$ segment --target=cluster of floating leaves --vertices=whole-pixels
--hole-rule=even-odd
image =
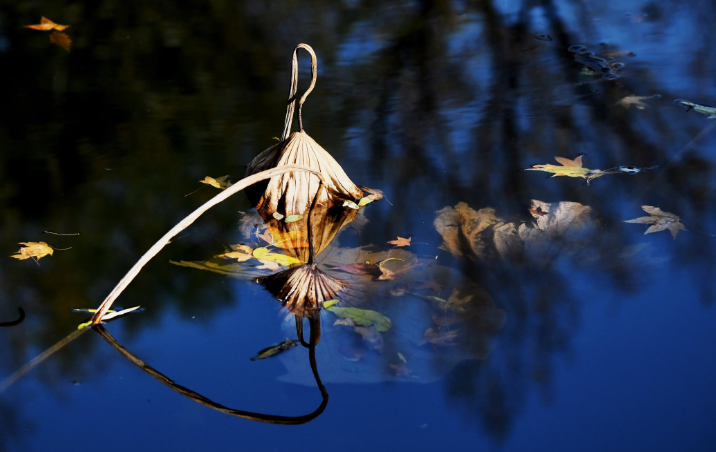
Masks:
[[[24,27],[41,31],[52,31],[49,37],[51,43],[58,45],[68,52],[70,51],[72,42],[68,35],[62,31],[70,27],[67,25],[63,25],[57,24],[50,20],[42,16],[40,24],[32,25],[27,25]]]

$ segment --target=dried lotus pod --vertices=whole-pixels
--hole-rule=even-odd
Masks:
[[[277,211],[285,216],[305,214],[313,204],[322,206],[347,200],[359,200],[364,192],[353,183],[333,157],[304,131],[301,114],[302,105],[315,86],[317,66],[316,56],[312,48],[306,44],[299,44],[293,52],[292,81],[283,135],[280,142],[259,154],[247,167],[247,176],[267,169],[290,164],[300,163],[320,171],[325,185],[321,190],[321,179],[315,175],[306,173],[289,173],[271,179],[260,197],[254,191],[252,199],[261,215],[271,215]],[[295,106],[298,81],[298,64],[297,51],[302,48],[311,54],[311,70],[312,78],[310,86],[301,98],[298,105],[299,131],[291,134],[291,126]]]

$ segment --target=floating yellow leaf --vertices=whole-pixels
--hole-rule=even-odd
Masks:
[[[360,207],[362,207],[374,201],[374,200],[369,197],[365,197],[360,199],[357,205]]]
[[[54,249],[44,242],[19,242],[19,244],[24,245],[14,254],[10,256],[19,260],[24,260],[30,258],[34,258],[38,260],[45,256],[49,255],[53,255]]]
[[[214,178],[207,176],[202,180],[198,182],[200,182],[220,189],[224,189],[232,185],[227,179],[228,175],[216,178]]]
[[[287,266],[291,264],[300,264],[303,262],[298,259],[291,256],[283,255],[285,254],[271,253],[266,247],[262,247],[254,249],[252,254],[254,258],[258,259],[262,261],[266,260],[275,262],[281,265]]]
[[[61,31],[69,27],[68,25],[63,25],[57,24],[50,20],[44,17],[41,17],[41,23],[36,25],[27,25],[24,27],[43,31],[56,30]]]

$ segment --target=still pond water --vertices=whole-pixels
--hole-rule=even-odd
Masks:
[[[39,451],[98,447],[105,451],[283,450],[708,451],[716,450],[716,282],[716,124],[707,111],[674,101],[716,104],[716,49],[708,39],[716,22],[716,4],[710,1],[589,1],[548,0],[377,2],[359,0],[298,2],[235,1],[135,2],[105,0],[0,3],[0,175],[0,243],[8,257],[24,242],[46,242],[58,250],[40,260],[0,258],[0,322],[13,322],[23,308],[25,321],[0,330],[0,451]],[[323,310],[315,363],[329,400],[317,389],[307,349],[299,344],[265,359],[250,360],[262,349],[297,338],[294,319],[255,278],[279,263],[216,258],[238,243],[256,249],[269,244],[263,223],[252,216],[250,199],[242,192],[217,206],[171,241],[118,299],[117,306],[145,308],[106,324],[104,333],[89,329],[18,379],[14,372],[74,331],[89,317],[71,309],[97,307],[140,256],[171,227],[219,191],[197,182],[206,176],[242,179],[246,165],[282,133],[293,50],[299,42],[310,43],[318,56],[318,82],[303,108],[304,129],[336,159],[355,184],[382,190],[385,197],[362,207],[318,257],[319,267],[348,286],[338,306],[359,308],[381,315],[363,326],[334,325],[340,311]],[[582,155],[583,168],[611,170],[597,178],[549,177],[551,172],[582,171],[576,166],[524,169]],[[27,29],[43,16],[70,27],[62,31]],[[300,53],[299,94],[310,79],[307,54]],[[367,261],[388,268],[371,275],[350,273]],[[239,418],[250,417],[301,425],[280,425]],[[411,238],[410,246],[392,246],[397,237]]]

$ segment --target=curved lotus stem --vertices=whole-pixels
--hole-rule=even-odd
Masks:
[[[311,75],[312,79],[309,87],[299,101],[299,131],[303,130],[301,111],[302,111],[302,106],[308,96],[314,88],[317,80],[317,58],[315,53],[311,46],[307,44],[301,43],[295,47],[293,54],[292,67],[291,84],[285,121],[284,129],[281,140],[285,140],[290,135],[297,94],[298,82],[298,50],[302,48],[306,50],[311,55]]]
[[[111,334],[100,325],[95,326],[94,330],[106,341],[129,361],[158,381],[181,395],[191,399],[200,404],[223,413],[233,416],[253,421],[265,423],[285,425],[295,425],[309,422],[318,417],[326,408],[328,401],[328,393],[319,377],[315,356],[315,347],[317,340],[316,321],[310,323],[311,327],[309,350],[309,362],[322,397],[322,401],[318,408],[309,414],[298,416],[287,416],[267,414],[229,408],[211,400],[200,394],[175,382],[149,365],[120,344]]]

